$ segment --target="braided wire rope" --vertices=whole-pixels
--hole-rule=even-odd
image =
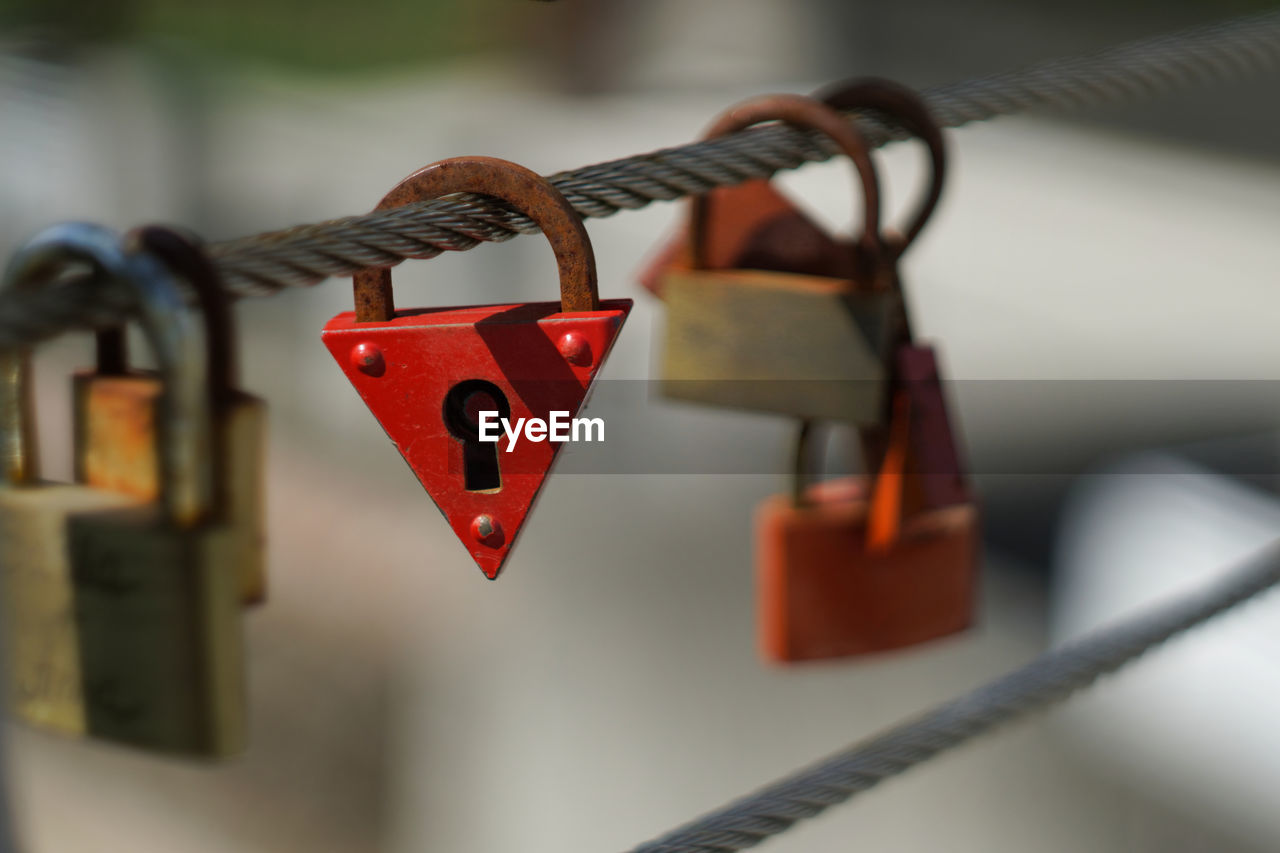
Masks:
[[[1072,110],[1094,104],[1130,102],[1189,85],[1232,79],[1280,67],[1280,12],[1270,12],[1139,41],[1085,56],[1056,60],[929,90],[924,96],[937,121],[947,128],[1032,109]],[[411,258],[424,258],[537,231],[530,219],[491,199],[462,195],[236,239],[208,247],[228,292],[239,297],[268,295],[290,287],[311,286],[331,276],[348,276],[361,268],[391,266]],[[837,153],[827,138],[777,125],[757,127],[726,136],[557,173],[550,178],[582,217],[604,217],[662,200],[672,200],[827,159]],[[88,284],[83,277],[68,277],[58,286],[0,295],[0,347],[29,344],[72,327],[96,327],[116,322],[130,310],[125,295]],[[886,126],[865,116],[856,119],[872,144],[882,145],[896,137]]]
[[[730,803],[656,839],[633,848],[631,853],[726,853],[751,847],[884,781],[1004,724],[1062,699],[1126,665],[1158,645],[1280,584],[1280,542],[1273,542],[1205,588],[1064,645],[975,690]]]

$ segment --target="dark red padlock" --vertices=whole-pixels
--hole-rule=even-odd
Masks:
[[[803,484],[809,426],[802,427],[793,495],[775,497],[761,506],[757,516],[757,553],[761,651],[767,659],[782,662],[837,658],[908,646],[960,631],[972,622],[980,540],[977,510],[967,485],[932,348],[912,343],[904,306],[899,344],[893,349],[887,426],[865,424],[860,427],[865,464],[875,477],[844,478],[805,488]],[[873,111],[899,124],[925,143],[932,167],[932,179],[905,233],[885,235],[875,255],[883,266],[880,279],[900,291],[896,263],[921,230],[938,202],[945,172],[945,152],[942,134],[915,93],[887,81],[872,79],[848,84],[821,96],[830,107]]]
[[[944,442],[942,451],[933,443],[949,429],[935,370],[931,379],[896,386],[888,439],[875,478],[848,477],[803,487],[809,428],[802,426],[794,493],[769,499],[757,511],[757,557],[760,646],[764,657],[777,663],[846,657],[907,646],[959,632],[972,622],[978,562],[979,533],[977,508],[968,496],[953,439]],[[933,361],[928,348],[904,347],[898,363]]]
[[[494,412],[510,424],[576,417],[631,308],[631,299],[599,301],[593,251],[580,217],[549,181],[519,165],[492,158],[467,156],[430,164],[404,180],[380,202],[379,210],[463,191],[498,198],[535,220],[552,245],[560,271],[561,302],[394,310],[389,268],[366,270],[355,275],[356,311],[337,315],[321,332],[325,344],[486,576],[496,579],[555,459],[562,442],[531,439],[526,431],[512,444],[505,434],[497,444],[480,441],[481,412]]]

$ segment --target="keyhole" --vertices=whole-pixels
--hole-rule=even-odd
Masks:
[[[460,382],[451,388],[444,401],[443,419],[449,434],[463,443],[464,486],[469,491],[488,491],[501,489],[497,443],[479,441],[479,413],[483,411],[496,411],[501,419],[510,418],[510,406],[505,394],[494,384],[484,380],[471,379]]]

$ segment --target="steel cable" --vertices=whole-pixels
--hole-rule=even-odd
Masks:
[[[1280,545],[1279,541],[1264,548],[1240,566],[1206,588],[1150,610],[1051,651],[1003,677],[731,803],[662,836],[632,849],[632,853],[726,853],[751,847],[884,781],[1008,722],[1060,700],[1128,664],[1156,646],[1280,584]]]
[[[1190,84],[1225,80],[1280,67],[1280,12],[1271,12],[1127,44],[1105,51],[940,87],[924,93],[938,123],[949,128],[1031,109],[1071,110],[1094,104],[1128,102]],[[460,196],[246,237],[210,246],[210,253],[229,292],[240,297],[271,294],[285,288],[313,285],[331,276],[348,276],[362,267],[394,265],[408,258],[429,258],[447,250],[463,250],[537,230],[528,218],[486,198]],[[603,217],[661,200],[672,200],[828,158],[835,153],[826,138],[780,126],[761,126],[723,137],[557,173],[551,179],[583,217]],[[118,295],[72,280],[30,293],[0,295],[0,346],[25,345],[72,327],[91,327],[117,320],[127,308]],[[895,137],[883,124],[859,117],[860,126],[874,144],[881,145]]]

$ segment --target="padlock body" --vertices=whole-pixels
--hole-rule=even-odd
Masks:
[[[245,738],[244,658],[239,577],[225,569],[239,552],[238,530],[220,524],[184,530],[169,526],[156,504],[70,517],[68,539],[87,735],[151,750],[210,757],[229,755],[243,749]]]
[[[667,272],[662,289],[667,308],[661,371],[662,390],[666,397],[709,405],[860,423],[879,423],[885,419],[888,357],[900,334],[900,298],[894,291],[852,292],[848,280],[784,273],[748,270],[717,271],[670,268]]]
[[[118,492],[149,502],[159,499],[157,445],[158,405],[164,382],[154,373],[136,371],[123,375],[76,374],[73,387],[73,406],[75,430],[75,467],[77,480],[93,488]],[[267,413],[264,401],[239,391],[232,393],[217,413],[214,433],[221,446],[215,484],[219,518],[238,534],[236,553],[232,565],[239,576],[243,603],[261,603],[266,593],[265,514],[263,478]]]
[[[897,541],[881,550],[867,547],[868,504],[861,480],[845,477],[841,484],[807,491],[810,501],[798,508],[789,496],[772,497],[758,508],[756,521],[759,636],[762,655],[770,661],[785,662],[839,658],[909,646],[958,632],[969,626],[973,617],[979,538],[977,510],[971,503],[924,512],[904,521]]]
[[[65,484],[46,484],[0,490],[0,557],[3,567],[1,592],[7,699],[13,716],[29,724],[66,735],[79,736],[87,733],[80,648],[74,613],[75,598],[67,539],[68,519],[79,513],[114,510],[134,505],[138,502],[124,495]]]
[[[548,420],[554,411],[577,415],[631,308],[631,300],[604,300],[597,311],[561,313],[559,302],[401,310],[387,323],[358,322],[352,311],[334,317],[321,333],[326,346],[486,576],[495,579],[556,458],[561,442],[520,440],[512,446],[505,437],[491,447],[495,453],[498,478],[492,488],[470,489],[465,478],[467,445],[444,417],[451,394],[465,383],[488,382],[509,409],[508,421]],[[476,536],[482,516],[496,535]],[[565,349],[566,340],[578,343],[572,351]]]

